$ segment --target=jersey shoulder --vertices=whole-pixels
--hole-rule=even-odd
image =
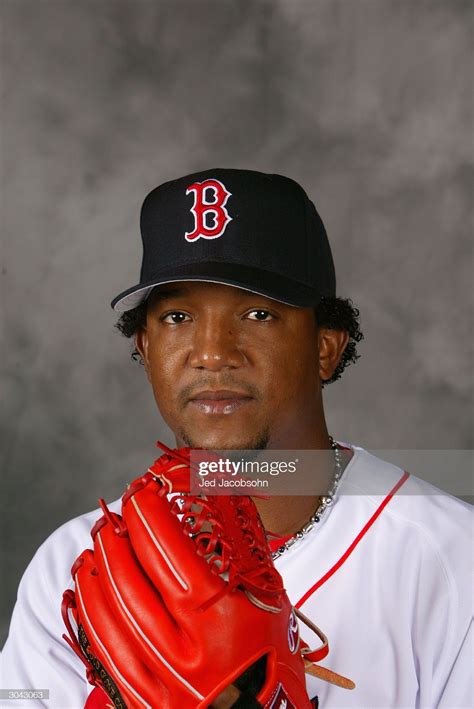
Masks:
[[[20,585],[20,593],[23,586],[29,582],[34,582],[38,580],[43,580],[43,585],[54,593],[59,589],[64,590],[68,587],[72,587],[72,579],[70,573],[71,566],[77,557],[84,549],[92,547],[91,530],[94,524],[102,515],[102,509],[98,508],[74,518],[64,523],[48,536],[44,542],[38,548],[26,570]],[[119,499],[107,505],[114,512],[119,512],[121,500]]]
[[[378,506],[381,500],[390,495],[390,504],[386,509],[393,515],[398,515],[400,519],[426,526],[433,532],[433,527],[440,532],[444,528],[463,534],[472,534],[473,510],[471,505],[424,480],[394,464],[380,458],[357,446],[352,446],[353,456],[343,476],[340,493],[362,495],[372,504]]]
[[[350,497],[355,495],[366,508],[367,514],[375,513],[383,506],[383,511],[376,523],[376,532],[393,537],[393,542],[410,550],[411,557],[428,555],[440,570],[448,585],[462,595],[468,590],[470,567],[469,558],[474,539],[474,518],[472,506],[395,465],[379,458],[361,448],[354,447],[354,456],[344,474],[340,492]]]

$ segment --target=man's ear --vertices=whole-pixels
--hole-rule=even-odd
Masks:
[[[148,345],[149,347],[148,335],[146,327],[140,327],[135,335],[135,346],[140,356],[145,368],[149,382],[150,380],[151,382],[149,366]]]
[[[349,340],[349,334],[345,331],[322,328],[318,329],[319,353],[319,375],[321,380],[326,381],[331,378],[340,360]]]

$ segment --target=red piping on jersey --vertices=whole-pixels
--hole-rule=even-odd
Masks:
[[[388,494],[372,516],[365,525],[345,552],[337,562],[309,589],[295,605],[296,608],[300,608],[316,590],[326,582],[342,565],[348,558],[373,524],[396,493],[409,477],[409,473],[405,471],[401,478]]]

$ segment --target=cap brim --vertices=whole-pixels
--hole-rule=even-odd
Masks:
[[[213,282],[240,288],[272,299],[286,304],[298,307],[311,307],[317,305],[322,295],[330,295],[322,293],[299,282],[287,278],[283,276],[279,276],[276,283],[275,273],[236,264],[222,263],[199,263],[184,265],[156,275],[153,279],[136,285],[119,294],[111,303],[112,308],[119,313],[128,311],[138,306],[146,300],[154,287],[168,283],[187,281]]]

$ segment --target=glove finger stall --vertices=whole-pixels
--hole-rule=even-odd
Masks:
[[[170,513],[171,504],[167,498],[159,495],[159,485],[152,481],[129,497],[124,505],[123,514],[134,550],[143,568],[159,590],[168,608],[173,615],[179,614],[190,607],[200,606],[224,588],[225,584],[216,574],[210,573],[208,562],[196,553],[196,544],[183,529],[183,525],[175,514]],[[180,550],[178,554],[173,550]]]
[[[175,620],[168,612],[158,590],[150,580],[138,561],[128,537],[117,535],[111,525],[107,524],[95,535],[94,554],[102,590],[108,603],[128,634],[135,638],[148,666],[156,672],[156,666],[169,663],[174,667],[186,663],[192,653],[192,648]]]
[[[124,629],[109,604],[103,591],[92,551],[88,550],[81,555],[82,564],[80,564],[75,575],[76,601],[78,607],[80,622],[78,629],[78,637],[84,652],[94,668],[100,680],[117,707],[126,706],[152,707],[158,696],[165,699],[167,692],[166,685],[162,683],[157,675],[150,670],[143,661],[140,650],[129,635],[124,633]]]

